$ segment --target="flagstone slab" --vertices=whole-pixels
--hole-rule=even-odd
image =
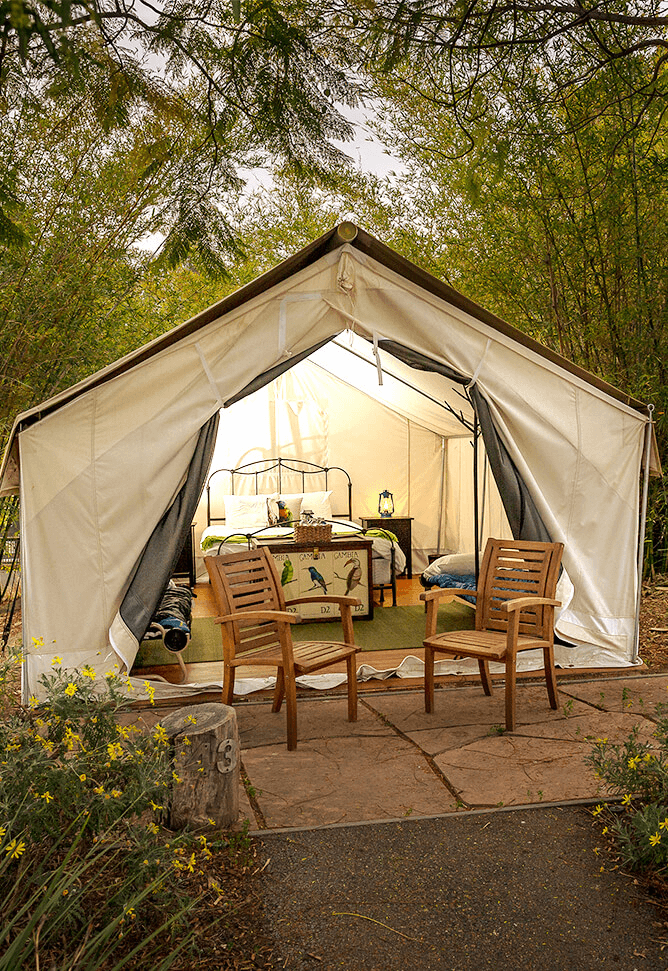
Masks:
[[[604,790],[601,782],[594,777],[593,769],[584,761],[592,750],[591,738],[606,737],[610,741],[623,741],[638,721],[627,714],[611,712],[606,714],[595,713],[553,723],[547,722],[521,727],[515,732],[486,738],[436,756],[434,761],[463,801],[470,806],[512,805],[598,797]],[[641,737],[649,738],[654,726],[644,719],[641,724]],[[578,724],[581,730],[580,735],[576,735]]]
[[[518,736],[581,742],[590,748],[597,739],[605,739],[612,743],[619,743],[629,737],[634,727],[638,727],[640,740],[648,741],[656,729],[655,722],[629,711],[613,712],[601,712],[590,709],[584,713],[578,712],[568,717],[552,721],[539,722],[529,725],[518,725],[512,734]]]
[[[651,677],[635,677],[600,680],[590,682],[572,683],[563,687],[564,692],[574,699],[578,699],[608,711],[630,711],[642,715],[652,714],[656,704],[661,702],[668,705],[668,675]]]
[[[414,746],[396,736],[390,738],[366,736],[299,742],[296,752],[288,752],[284,744],[244,750],[242,760],[268,828],[328,825],[338,823],[446,813],[457,809],[456,801]]]
[[[358,720],[350,723],[347,719],[347,697],[343,696],[332,699],[297,700],[297,731],[299,743],[310,740],[349,737],[384,736],[392,733],[392,729],[386,725],[362,704],[358,704]],[[280,712],[271,712],[271,701],[264,703],[235,706],[241,747],[246,748],[268,745],[287,744],[286,711],[285,701]]]
[[[373,708],[429,755],[434,755],[467,745],[478,739],[502,733],[505,725],[505,700],[503,688],[497,686],[491,697],[485,696],[480,686],[444,689],[436,692],[434,710],[430,715],[424,712],[423,692],[411,692],[364,699],[364,704]],[[549,707],[546,688],[540,685],[523,685],[518,690],[517,708],[518,720],[525,724],[548,723],[558,725],[573,715],[567,715],[563,707],[554,711]],[[572,701],[571,713],[584,716],[591,713],[591,706]],[[555,726],[555,735],[559,737],[560,729]]]

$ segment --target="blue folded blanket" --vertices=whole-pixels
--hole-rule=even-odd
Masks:
[[[471,574],[455,575],[445,573],[422,579],[425,587],[438,586],[442,588],[456,588],[474,590],[476,589],[476,583],[475,576]],[[475,604],[475,598],[463,596],[462,599],[466,599],[470,603]]]

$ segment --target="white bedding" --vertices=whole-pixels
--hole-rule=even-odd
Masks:
[[[247,536],[251,535],[251,545],[255,545],[256,539],[281,539],[289,541],[293,538],[293,529],[289,526],[251,527],[247,529],[231,527],[221,523],[212,525],[204,529],[200,543],[200,549],[204,555],[215,555],[235,552],[248,543]],[[406,567],[406,557],[398,544],[385,537],[369,536],[372,541],[372,553],[373,579],[375,583],[389,583],[391,552],[394,546],[395,564],[395,572],[398,576]],[[332,535],[336,537],[362,537],[362,527],[357,523],[346,520],[335,520],[332,524]]]

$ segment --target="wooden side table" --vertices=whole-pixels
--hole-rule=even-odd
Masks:
[[[364,529],[375,528],[385,529],[397,535],[398,544],[406,556],[406,563],[405,574],[408,578],[412,578],[412,523],[413,517],[359,517]]]

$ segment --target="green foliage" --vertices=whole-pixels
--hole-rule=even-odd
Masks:
[[[598,739],[587,761],[612,794],[623,797],[621,807],[601,803],[592,813],[606,822],[603,833],[611,833],[619,847],[624,864],[634,869],[651,869],[664,872],[668,867],[668,706],[659,703],[655,710],[657,726],[650,741],[641,741],[637,726],[623,743],[613,744],[604,739]]]
[[[179,892],[179,875],[201,865],[202,854],[212,854],[203,836],[197,842],[187,835],[163,837],[158,823],[174,780],[165,732],[159,725],[151,734],[142,734],[133,727],[124,727],[120,716],[127,706],[120,679],[111,671],[101,684],[89,667],[79,673],[63,672],[56,657],[52,673],[41,678],[46,701],[6,716],[0,723],[0,894],[3,900],[3,926],[0,932],[0,969],[52,966],[93,971],[109,960],[132,954],[154,967],[168,967],[190,940],[185,919],[195,900]],[[5,711],[10,710],[12,661],[0,665],[0,695]],[[179,940],[167,962],[151,956],[165,954],[165,940],[179,927]]]

